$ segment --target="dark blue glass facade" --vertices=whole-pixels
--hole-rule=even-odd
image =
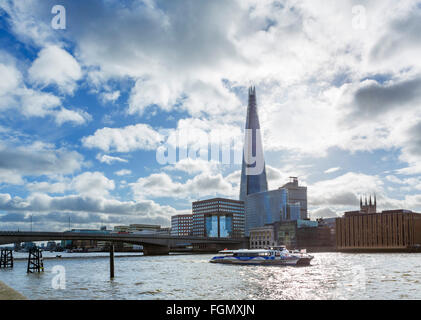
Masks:
[[[249,97],[247,113],[246,128],[246,137],[244,147],[241,178],[240,193],[240,200],[245,202],[247,195],[267,191],[268,189],[266,172],[264,160],[262,138],[261,140],[260,125],[257,110],[256,95],[255,88],[250,88],[249,93]],[[250,153],[254,157],[258,159],[259,164],[249,164],[246,162],[245,155]],[[248,174],[247,169],[259,168],[261,165],[263,170],[256,170],[259,174]],[[251,144],[247,143],[249,138],[247,134],[251,134]],[[248,170],[253,171],[255,170]]]

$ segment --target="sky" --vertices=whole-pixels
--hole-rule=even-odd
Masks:
[[[34,231],[64,231],[71,220],[71,228],[94,228],[135,223],[151,223],[169,227],[171,215],[191,212],[191,202],[217,196],[238,199],[241,167],[234,157],[243,146],[248,86],[255,85],[270,190],[280,188],[292,176],[299,176],[300,184],[308,187],[309,214],[312,219],[342,216],[345,211],[358,209],[360,196],[376,194],[379,210],[403,208],[421,212],[421,1],[341,0],[218,0],[208,1],[186,0],[165,1],[157,0],[84,0],[62,1],[0,0],[0,230],[29,230],[31,217]],[[231,150],[228,161],[207,151],[210,140]],[[176,159],[169,157],[170,150],[177,150]]]

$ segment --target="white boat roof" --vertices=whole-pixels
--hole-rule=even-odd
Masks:
[[[221,253],[266,253],[268,252],[278,250],[276,249],[241,249],[239,250],[223,250],[218,252]]]

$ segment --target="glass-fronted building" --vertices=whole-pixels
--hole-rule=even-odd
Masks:
[[[257,109],[257,105],[256,92],[254,87],[250,87],[249,91],[246,124],[245,128],[246,132],[244,147],[242,166],[240,189],[240,200],[245,201],[246,197],[251,194],[267,191],[268,187],[262,140],[261,136],[259,119]],[[256,161],[253,163],[248,163],[246,160],[245,155],[249,155]]]
[[[171,217],[171,235],[174,236],[191,236],[192,234],[193,217],[190,213],[190,215],[176,215]]]
[[[244,202],[235,200],[219,198],[193,202],[192,206],[193,216],[193,236],[223,238],[236,238],[244,236],[245,219],[244,212]]]
[[[246,196],[245,206],[246,218],[245,231],[245,235],[249,237],[250,230],[256,228],[260,228],[266,225],[287,221],[296,221],[301,219],[302,211],[301,202],[291,202],[289,190],[285,188],[280,188],[275,190],[257,193]]]
[[[279,189],[277,190],[267,191],[248,195],[245,202],[246,210],[246,224],[245,231],[247,237],[251,229],[258,228],[281,221],[286,219],[288,211],[288,197],[286,189]]]

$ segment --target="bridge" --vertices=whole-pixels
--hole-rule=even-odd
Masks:
[[[159,255],[168,254],[170,250],[178,245],[189,243],[206,245],[216,251],[226,248],[233,249],[238,249],[247,247],[247,239],[243,238],[236,239],[224,238],[212,238],[185,236],[182,237],[158,234],[122,234],[112,233],[108,234],[75,232],[40,232],[0,231],[0,245],[21,242],[48,241],[67,240],[90,240],[112,242],[110,243],[119,242],[142,245],[144,255]]]

